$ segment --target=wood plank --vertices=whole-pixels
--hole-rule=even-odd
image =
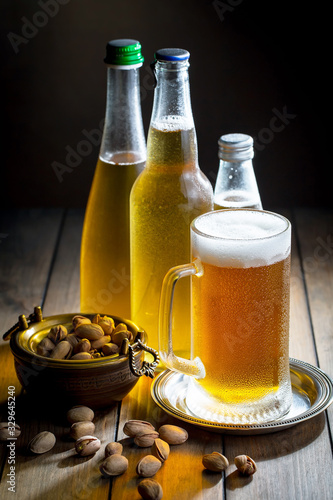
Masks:
[[[43,309],[44,316],[53,315],[70,312],[80,312],[80,253],[81,235],[84,215],[84,211],[79,209],[70,209],[66,215],[62,232],[61,240],[59,246],[48,288]]]
[[[333,210],[317,210],[301,209],[296,211],[297,230],[299,235],[302,263],[305,276],[308,298],[319,365],[332,379],[333,375],[333,252]],[[333,431],[333,409],[332,404],[327,411],[332,435]]]
[[[0,356],[0,415],[1,421],[8,421],[8,386],[14,386],[16,399],[21,391],[21,386],[16,376],[13,359],[10,350],[8,341],[2,340],[2,335],[17,322],[19,315],[24,314],[29,315],[33,310],[34,306],[42,304],[58,236],[62,221],[63,209],[57,209],[41,210],[37,209],[18,210],[10,209],[1,211],[0,218],[0,319],[1,323]],[[3,464],[6,459],[8,449],[4,446],[0,446],[0,463]],[[17,423],[22,424],[22,416],[17,415]]]
[[[2,235],[7,235],[0,240],[0,316],[3,333],[15,323],[20,314],[29,315],[33,310],[34,306],[42,304],[49,273],[63,214],[63,209],[30,209],[28,210],[11,210],[3,211],[0,215],[0,230]]]
[[[244,481],[233,469],[226,479],[227,491],[227,500],[242,499],[268,498],[272,500],[284,498],[310,499],[317,496],[321,498],[329,498],[329,493],[332,489],[332,463],[326,459],[331,453],[329,434],[324,414],[319,417],[279,433],[248,437],[225,436],[224,443],[227,457],[231,460],[239,454],[247,454],[258,462],[258,472],[251,478]],[[290,337],[290,355],[294,357],[316,365],[317,361],[307,301],[306,291],[299,252],[298,231],[297,222],[289,211],[281,211],[293,224],[291,272],[291,308]],[[317,465],[308,473],[304,473],[304,467],[315,454]]]
[[[189,435],[188,441],[181,445],[170,446],[170,453],[169,457],[154,477],[162,486],[164,493],[163,498],[178,500],[191,499],[195,500],[204,499],[211,500],[223,497],[223,474],[216,475],[205,472],[202,463],[202,456],[213,451],[222,451],[222,438],[220,434],[211,433],[173,418],[158,408],[151,398],[150,393],[151,380],[143,376],[135,387],[122,403],[119,425],[118,440],[124,443],[124,450],[123,454],[129,458],[129,468],[127,472],[113,481],[112,492],[112,500],[131,500],[138,497],[137,487],[141,479],[136,472],[136,466],[139,460],[146,455],[150,454],[150,448],[140,448],[133,443],[133,439],[127,438],[123,431],[124,423],[130,419],[146,420],[152,423],[157,430],[162,424],[172,424],[180,426],[186,429]]]
[[[24,422],[24,432],[18,442],[16,467],[17,479],[16,493],[20,499],[31,499],[31,491],[36,499],[61,500],[65,498],[81,499],[85,498],[94,499],[105,499],[109,497],[110,482],[102,478],[98,468],[103,459],[105,444],[115,440],[117,417],[117,404],[106,410],[95,412],[95,435],[102,441],[102,447],[94,456],[82,458],[77,455],[74,449],[74,442],[68,436],[69,425],[65,418],[65,413],[43,407],[43,399],[41,394],[40,401],[34,401],[29,396],[25,396],[17,415],[25,415]],[[61,238],[58,245],[46,294],[43,310],[44,316],[79,311],[79,264],[81,233],[83,218],[83,210],[69,210],[65,217],[61,233]],[[26,446],[35,434],[43,429],[54,433],[57,438],[56,447],[46,454],[39,456],[32,456],[26,453]],[[6,486],[3,482],[0,487],[0,495],[5,492]],[[6,462],[3,477],[8,473],[8,465]]]
[[[20,403],[17,409],[17,416],[21,416],[22,434],[16,442],[15,455],[15,468],[16,482],[15,493],[20,500],[40,500],[44,499],[53,500],[76,499],[107,499],[109,495],[110,482],[102,478],[98,468],[104,457],[104,450],[107,443],[115,440],[116,420],[117,412],[112,409],[102,411],[96,411],[94,421],[96,428],[94,434],[101,440],[102,446],[96,454],[88,457],[79,457],[75,451],[74,442],[69,435],[69,424],[66,420],[66,412],[59,409],[44,407],[42,394],[37,401],[24,394],[20,399]],[[56,444],[53,449],[43,455],[34,455],[28,452],[27,447],[31,439],[38,433],[45,430],[53,432],[57,439]],[[0,498],[7,499],[11,498],[6,479],[9,472],[9,465],[6,461],[3,473],[3,479],[0,485]]]

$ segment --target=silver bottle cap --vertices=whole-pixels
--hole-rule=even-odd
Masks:
[[[253,144],[253,138],[249,135],[238,133],[233,133],[221,136],[218,141],[219,148],[218,155],[219,159],[226,161],[234,162],[238,162],[246,160],[252,159],[254,155]]]

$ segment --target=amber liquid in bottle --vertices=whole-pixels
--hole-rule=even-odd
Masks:
[[[196,141],[194,128],[181,128],[171,116],[169,122],[150,126],[148,138],[146,167],[135,183],[131,195],[131,261],[132,283],[131,305],[133,321],[144,328],[147,332],[150,346],[158,350],[158,313],[162,281],[167,271],[173,266],[190,262],[190,222],[197,216],[212,209],[212,188],[210,183],[198,167],[196,161]],[[191,321],[190,312],[190,279],[182,280],[177,286],[175,292],[173,315],[173,344],[176,353],[189,357]]]
[[[96,168],[86,210],[82,238],[81,263],[81,311],[111,314],[130,318],[130,254],[129,231],[129,197],[133,183],[144,167],[145,162],[137,161],[136,153],[127,152],[114,154],[106,161],[99,158]]]

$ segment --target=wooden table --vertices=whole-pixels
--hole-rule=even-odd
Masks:
[[[104,453],[104,445],[111,441],[124,439],[123,425],[129,419],[149,420],[157,427],[165,423],[180,424],[189,431],[189,439],[185,444],[172,447],[170,456],[155,477],[162,484],[166,500],[228,499],[247,500],[267,499],[324,500],[333,499],[333,469],[332,456],[333,406],[313,418],[280,432],[253,436],[222,434],[203,430],[190,424],[184,424],[169,416],[154,404],[150,396],[151,379],[141,378],[135,388],[122,402],[107,410],[95,413],[96,434],[102,441],[103,447],[95,456],[84,459],[76,456],[65,419],[55,414],[49,414],[43,405],[43,394],[40,395],[40,406],[32,405],[27,395],[22,393],[14,369],[8,342],[2,341],[0,345],[1,375],[1,421],[6,421],[8,413],[8,387],[14,386],[16,395],[16,422],[23,428],[15,449],[15,494],[8,489],[10,451],[5,442],[0,444],[2,478],[0,488],[0,499],[17,498],[21,500],[86,499],[138,499],[137,487],[136,462],[149,451],[135,446],[129,438],[124,440],[124,454],[129,460],[129,470],[112,481],[102,478],[98,468]],[[8,210],[0,215],[0,238],[1,326],[3,333],[17,321],[18,315],[30,313],[34,306],[41,304],[44,316],[79,310],[79,257],[83,210],[31,209],[27,210]],[[290,355],[319,367],[332,377],[333,373],[333,211],[297,209],[292,211],[280,209],[293,223],[291,295],[291,328]],[[43,430],[55,432],[58,441],[52,451],[40,456],[32,456],[26,453],[26,445],[36,433]],[[218,450],[227,456],[231,464],[224,475],[204,472],[201,463],[202,454]],[[240,477],[233,464],[234,456],[246,453],[257,462],[258,472],[250,478]]]

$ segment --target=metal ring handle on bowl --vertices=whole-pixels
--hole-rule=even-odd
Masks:
[[[154,372],[156,367],[159,363],[160,359],[157,351],[143,343],[139,338],[133,345],[128,345],[129,353],[129,364],[131,371],[135,376],[140,377],[143,375],[148,376],[152,378],[154,377]],[[151,362],[143,361],[141,368],[138,370],[135,365],[135,361],[134,352],[137,347],[138,347],[142,350],[147,352],[153,355],[155,361]]]

